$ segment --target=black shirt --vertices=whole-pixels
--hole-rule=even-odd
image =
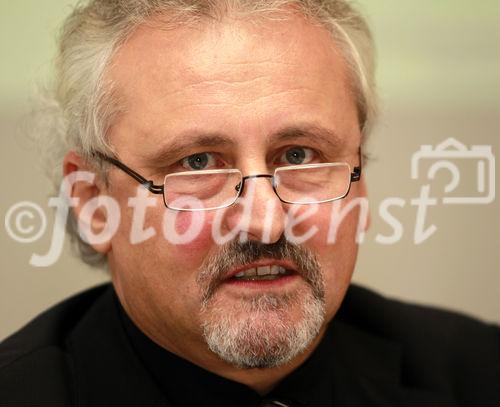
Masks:
[[[221,407],[294,406],[315,407],[332,406],[333,350],[331,346],[327,346],[326,336],[310,357],[297,369],[288,376],[266,397],[262,397],[255,391],[243,384],[221,377],[185,360],[157,345],[138,329],[120,305],[120,312],[124,327],[132,346],[145,366],[164,393],[167,400],[175,407],[214,406]]]
[[[387,299],[358,286],[351,285],[343,302],[318,348],[304,364],[289,376],[272,392],[272,396],[288,398],[307,407],[423,407],[500,407],[500,330],[497,325],[485,324],[462,315]],[[259,396],[246,387],[213,375],[152,345],[132,324],[126,328],[112,286],[106,285],[92,289],[66,300],[39,316],[22,329],[0,344],[0,407],[111,407],[177,407],[189,405],[246,407],[261,402]]]

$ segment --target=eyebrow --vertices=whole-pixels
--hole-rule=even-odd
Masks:
[[[228,147],[235,147],[235,142],[229,138],[221,134],[215,133],[201,134],[199,132],[188,134],[177,136],[177,140],[163,147],[147,159],[154,163],[163,163],[184,157],[188,155],[193,154],[193,150],[197,148]]]
[[[345,143],[344,139],[342,138],[334,131],[318,125],[305,125],[303,126],[291,126],[280,130],[276,133],[269,136],[268,141],[274,143],[290,141],[302,138],[322,145],[331,151],[339,151]]]
[[[176,140],[162,147],[148,158],[148,161],[155,163],[168,163],[192,154],[195,149],[199,149],[219,147],[232,148],[236,147],[236,141],[221,133],[209,133],[191,132],[193,133],[182,134],[176,137]],[[289,126],[269,135],[266,140],[268,144],[276,144],[299,139],[305,139],[320,144],[333,151],[338,151],[344,145],[344,140],[332,130],[316,125],[299,125],[297,126]]]

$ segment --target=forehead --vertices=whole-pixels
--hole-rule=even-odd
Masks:
[[[253,135],[279,131],[280,126],[287,127],[299,124],[325,126],[339,134],[353,132],[357,125],[355,106],[350,90],[344,61],[327,30],[307,20],[298,13],[279,21],[261,19],[253,21],[227,18],[220,22],[208,21],[197,26],[183,26],[173,29],[161,29],[161,23],[141,25],[117,53],[108,73],[122,98],[125,113],[118,122],[123,131],[117,136],[112,135],[117,142],[126,143],[125,136],[147,144],[161,144],[168,136],[199,129],[212,133],[242,134]]]

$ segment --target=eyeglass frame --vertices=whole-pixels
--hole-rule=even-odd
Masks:
[[[229,207],[235,203],[242,194],[245,186],[245,181],[249,179],[260,178],[269,178],[272,180],[271,184],[274,192],[280,201],[287,204],[313,204],[310,202],[291,202],[282,199],[276,189],[275,177],[276,169],[274,174],[254,174],[241,177],[241,181],[235,188],[238,194],[230,204],[208,209],[201,208],[191,209],[179,209],[169,207],[165,199],[165,190],[164,185],[156,185],[152,180],[148,180],[144,177],[117,159],[109,156],[100,152],[94,152],[93,155],[112,164],[123,171],[138,182],[150,192],[154,194],[161,194],[165,207],[172,210],[181,211],[214,210]],[[358,150],[359,162],[359,166],[353,167],[350,174],[349,185],[344,195],[315,203],[322,203],[333,202],[345,198],[349,193],[353,182],[360,182],[362,171],[362,157],[361,146]],[[350,170],[351,168],[350,164],[345,162],[335,162],[323,164],[346,164]],[[278,167],[281,168],[288,166]],[[241,184],[240,188],[237,187]],[[170,174],[166,174],[165,177]]]

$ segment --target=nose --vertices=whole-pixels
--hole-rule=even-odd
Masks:
[[[283,204],[274,191],[272,184],[272,176],[267,174],[258,174],[244,177],[241,184],[238,187],[242,189],[241,194],[238,200],[229,210],[226,216],[226,226],[231,230],[237,227],[243,237],[252,240],[257,240],[263,243],[274,243],[282,236],[285,226],[285,213]]]

